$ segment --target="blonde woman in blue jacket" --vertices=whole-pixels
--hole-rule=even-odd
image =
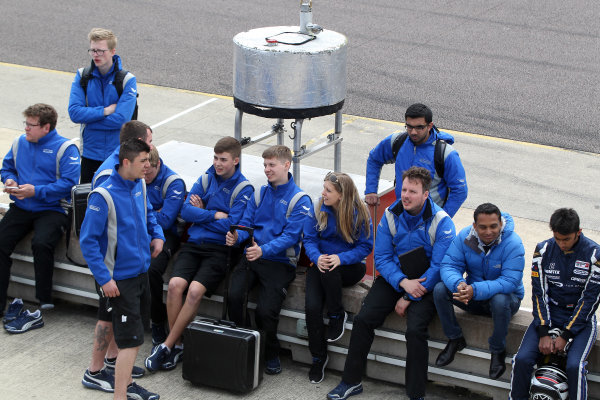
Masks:
[[[322,197],[315,206],[315,215],[307,218],[304,227],[304,246],[311,263],[307,273],[305,302],[307,327],[309,338],[309,346],[313,359],[313,364],[309,372],[310,383],[320,383],[324,377],[324,370],[328,362],[327,349],[327,342],[335,342],[343,336],[347,315],[342,304],[342,287],[354,285],[362,279],[366,269],[364,260],[373,249],[373,239],[371,219],[366,204],[360,199],[357,188],[351,178],[345,173],[329,172],[324,179]],[[323,319],[323,305],[327,306],[329,321],[329,328],[326,334]]]

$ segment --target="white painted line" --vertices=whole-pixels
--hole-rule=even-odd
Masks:
[[[190,112],[202,107],[215,101],[219,99],[213,98],[206,101],[188,109],[181,112],[158,123],[151,126],[152,130],[171,121]]]

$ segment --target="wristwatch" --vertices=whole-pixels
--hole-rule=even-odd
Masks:
[[[405,292],[403,296],[403,299],[407,301],[411,301],[410,297],[409,297],[408,293]]]

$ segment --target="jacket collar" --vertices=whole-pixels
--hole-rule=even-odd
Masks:
[[[426,200],[422,210],[422,221],[427,221],[433,217],[432,205],[430,196]],[[401,199],[398,199],[395,203],[391,205],[389,209],[395,216],[399,217],[404,211]]]

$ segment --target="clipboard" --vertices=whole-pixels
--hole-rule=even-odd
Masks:
[[[418,279],[426,272],[430,265],[430,261],[426,254],[423,246],[415,248],[398,256],[402,272],[405,274],[408,279]]]

